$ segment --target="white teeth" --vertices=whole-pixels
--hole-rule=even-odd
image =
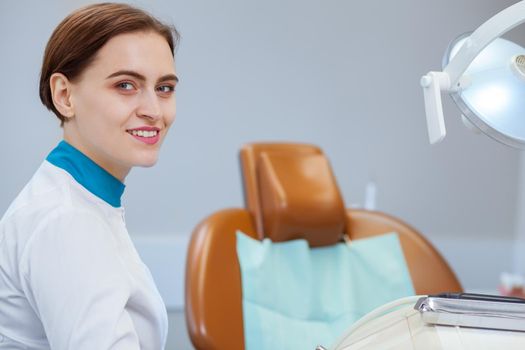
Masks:
[[[130,133],[135,136],[143,137],[148,138],[157,136],[158,132],[159,131],[154,131],[136,130],[131,130]]]

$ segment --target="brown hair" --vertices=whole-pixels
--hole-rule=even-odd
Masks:
[[[68,16],[56,27],[47,44],[44,55],[40,78],[39,94],[42,103],[60,119],[62,126],[66,118],[58,112],[54,105],[51,94],[50,81],[51,74],[62,73],[70,80],[74,80],[90,65],[99,49],[103,46],[112,38],[120,34],[141,31],[154,31],[166,39],[173,55],[180,36],[174,27],[164,24],[148,13],[140,9],[125,4],[109,3],[100,3],[84,7],[75,11]]]

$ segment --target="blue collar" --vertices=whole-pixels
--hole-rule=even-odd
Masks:
[[[114,207],[121,207],[121,197],[125,189],[125,185],[78,150],[65,141],[61,141],[56,148],[51,151],[46,160],[52,164],[67,171],[76,181],[93,194]]]

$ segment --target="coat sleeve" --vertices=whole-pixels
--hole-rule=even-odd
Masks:
[[[127,350],[140,349],[139,339],[131,317],[126,309],[126,305],[131,293],[133,281],[119,256],[113,234],[109,226],[103,219],[91,212],[70,209],[52,213],[37,229],[28,243],[21,258],[20,270],[24,292],[41,321],[52,350],[88,350],[98,349]]]

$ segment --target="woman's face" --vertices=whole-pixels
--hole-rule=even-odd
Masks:
[[[64,139],[117,178],[123,180],[133,166],[149,167],[156,163],[160,146],[175,117],[176,107],[174,90],[178,80],[175,71],[174,60],[167,41],[156,32],[138,32],[118,35],[108,41],[97,53],[94,60],[79,77],[70,83],[69,97],[72,113],[64,125]]]

